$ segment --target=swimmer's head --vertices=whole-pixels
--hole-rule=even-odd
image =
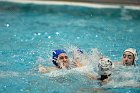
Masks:
[[[124,65],[128,66],[133,65],[135,65],[137,60],[138,60],[138,54],[136,50],[137,49],[131,48],[129,48],[124,51],[122,60]]]
[[[64,50],[60,49],[56,50],[54,50],[53,53],[52,61],[55,66],[58,66],[57,60],[59,55],[63,53],[67,54],[66,53]]]
[[[108,58],[103,57],[103,59],[102,57],[99,61],[98,67],[99,69],[98,74],[101,75],[111,75],[112,69],[112,61]]]

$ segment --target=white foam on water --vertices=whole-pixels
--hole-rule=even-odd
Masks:
[[[19,76],[19,73],[18,72],[10,71],[0,71],[0,78],[10,77],[14,77],[17,76],[15,77]]]
[[[64,69],[63,71],[62,69],[58,70],[52,71],[49,73],[43,74],[50,77],[51,77],[66,76],[64,75],[75,73],[80,73],[89,72],[89,67],[85,66],[77,68],[73,68],[69,70]]]
[[[130,80],[118,81],[112,80],[105,85],[104,86],[104,87],[113,88],[118,88],[123,87],[121,88],[126,87],[138,88],[139,87],[140,89],[140,82],[138,82],[135,80]]]
[[[120,67],[116,67],[115,70],[114,69],[112,76],[111,74],[111,78],[110,82],[106,83],[108,84],[103,87],[107,87],[112,88],[129,87],[136,88],[140,87],[140,83],[139,80],[140,78],[139,71],[137,71],[139,68],[131,66],[132,67],[121,66]]]
[[[130,20],[134,18],[130,15],[128,10],[125,9],[127,8],[122,8],[121,11],[121,19],[124,20]]]
[[[12,65],[10,63],[6,62],[0,61],[0,66],[4,67],[2,66]]]

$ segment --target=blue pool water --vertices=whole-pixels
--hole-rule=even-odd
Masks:
[[[76,47],[81,48],[92,59],[86,63],[91,63],[97,59],[92,57],[97,55],[96,51],[90,51],[98,49],[102,54],[107,56],[114,61],[120,61],[123,51],[127,48],[132,47],[137,49],[139,54],[140,52],[140,10],[136,10],[121,8],[112,9],[110,8],[107,9],[103,8],[91,8],[71,6],[44,5],[26,4],[20,4],[4,2],[0,2],[0,93],[98,93],[136,93],[140,93],[140,66],[139,68],[140,61],[137,62],[138,66],[136,67],[116,67],[111,77],[112,79],[108,84],[100,86],[99,81],[88,79],[82,72],[84,70],[93,71],[96,75],[96,65],[79,68],[75,68],[67,71],[60,70],[45,74],[38,73],[37,68],[38,64],[42,64],[48,66],[53,66],[51,59],[51,54],[52,50],[60,48],[65,49],[71,58],[71,51]]]

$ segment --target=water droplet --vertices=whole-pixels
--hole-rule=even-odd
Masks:
[[[94,36],[97,37],[98,37],[98,35]]]
[[[59,35],[59,32],[56,32],[56,35]]]
[[[41,33],[38,33],[38,35],[41,35]]]
[[[8,87],[6,86],[5,84],[4,88]]]
[[[24,80],[26,79],[22,77],[21,79]]]
[[[31,40],[34,40],[34,38],[31,38]]]
[[[77,37],[78,40],[80,37]]]
[[[47,31],[46,33],[45,31],[45,35],[48,35]]]
[[[128,32],[133,32],[133,29],[129,29]]]
[[[50,37],[52,36],[48,36],[48,39],[52,38]]]
[[[117,55],[112,55],[114,57]]]
[[[7,24],[6,23],[6,27],[9,27],[11,25]]]
[[[33,34],[36,36],[36,35],[40,35],[42,34],[37,32]]]
[[[127,91],[126,93],[131,93],[131,91]]]
[[[20,91],[23,91],[23,89],[20,89]]]

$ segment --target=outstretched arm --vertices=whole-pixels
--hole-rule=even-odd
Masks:
[[[38,67],[38,71],[42,73],[48,73],[49,72],[45,66],[39,65]]]
[[[80,67],[85,66],[77,60],[74,61],[76,62],[73,62],[76,67]]]
[[[38,71],[42,73],[48,73],[52,71],[59,70],[59,68],[55,67],[47,67],[40,65],[38,67]]]
[[[89,72],[87,73],[85,73],[87,77],[88,77],[93,80],[97,80],[98,79],[97,76],[93,75],[93,73]]]

